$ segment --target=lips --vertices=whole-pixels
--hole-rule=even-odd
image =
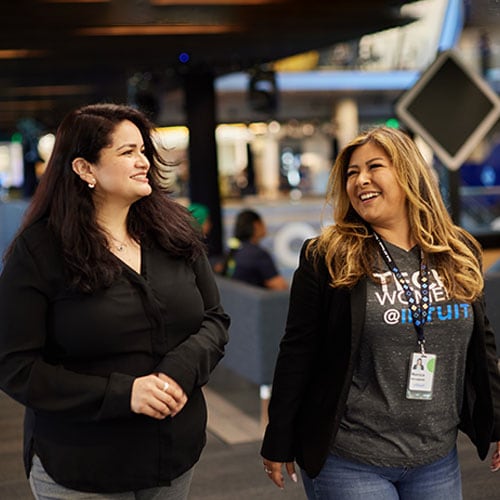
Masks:
[[[366,192],[359,195],[359,199],[364,202],[375,198],[381,195],[381,192]]]
[[[131,180],[132,179],[144,182],[148,182],[148,179],[146,174],[138,174],[131,176]]]

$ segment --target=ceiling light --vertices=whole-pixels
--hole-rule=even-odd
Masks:
[[[261,5],[266,4],[279,3],[284,0],[150,0],[151,5],[164,6],[173,6],[196,5],[211,5],[215,6],[226,5],[235,6],[240,5]]]
[[[42,3],[108,3],[111,1],[109,0],[38,0]]]
[[[0,59],[14,59],[31,58],[42,57],[48,54],[48,51],[43,50],[23,49],[0,49]]]
[[[172,35],[192,35],[215,34],[222,34],[236,31],[239,27],[235,26],[221,25],[189,25],[132,25],[114,26],[94,27],[77,29],[75,34],[86,36],[149,36]]]

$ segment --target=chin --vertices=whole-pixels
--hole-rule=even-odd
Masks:
[[[148,196],[152,193],[152,189],[150,185],[148,185],[144,187],[145,188],[140,191],[142,191],[140,197]]]
[[[150,190],[144,190],[140,193],[137,193],[135,199],[131,202],[134,203],[152,194],[152,189],[148,189]]]

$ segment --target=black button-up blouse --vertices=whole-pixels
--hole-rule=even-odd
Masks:
[[[223,355],[229,321],[219,302],[219,294],[207,259],[204,255],[192,264],[170,256],[159,247],[142,248],[142,267],[140,275],[123,263],[123,273],[111,287],[91,294],[76,293],[65,286],[61,252],[45,223],[41,221],[25,231],[18,241],[0,276],[0,388],[26,407],[25,432],[25,462],[28,475],[33,452],[39,456],[46,470],[56,482],[73,489],[100,492],[117,492],[166,485],[195,464],[205,443],[206,407],[201,388],[208,380],[210,373]],[[133,413],[130,408],[131,388],[135,377],[161,371],[178,382],[189,397],[187,404],[177,416],[160,420]]]

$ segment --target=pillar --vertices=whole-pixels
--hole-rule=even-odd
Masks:
[[[198,72],[194,71],[185,75],[184,82],[186,120],[189,131],[189,195],[191,202],[201,203],[209,207],[212,227],[208,240],[209,254],[214,255],[219,255],[223,254],[222,235],[222,224],[215,131],[216,125],[216,100],[213,74],[209,72]]]
[[[334,111],[334,122],[336,126],[336,135],[339,149],[341,149],[349,142],[358,135],[359,129],[358,109],[357,102],[351,98],[347,98],[345,99],[341,99],[337,104]]]

